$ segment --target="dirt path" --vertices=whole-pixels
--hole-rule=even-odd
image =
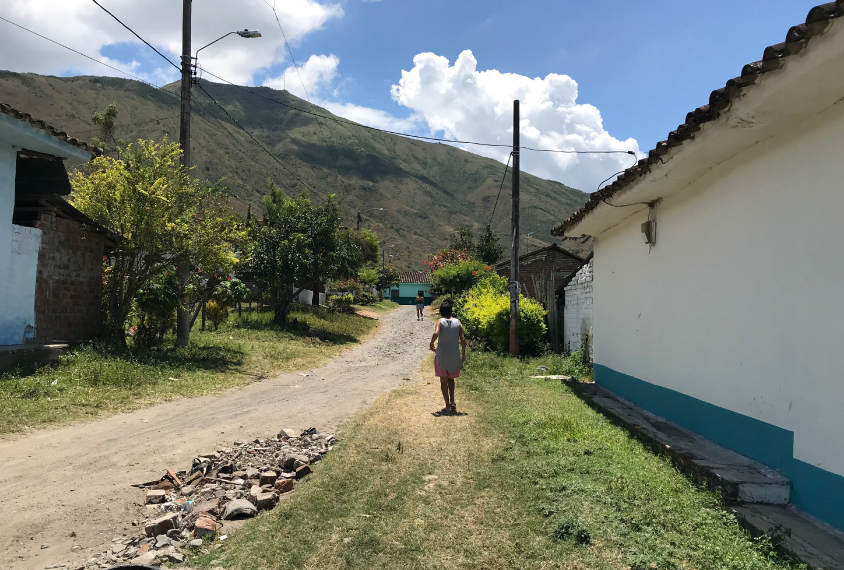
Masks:
[[[403,378],[412,377],[425,354],[432,329],[431,321],[417,322],[412,307],[403,307],[381,317],[380,330],[368,341],[342,354],[321,368],[287,374],[220,394],[176,401],[83,424],[38,431],[30,435],[0,440],[0,570],[34,570],[58,563],[77,564],[106,549],[114,537],[137,532],[130,521],[145,519],[142,493],[129,485],[159,478],[166,468],[185,469],[195,455],[229,445],[234,441],[275,435],[282,428],[332,430],[380,394],[404,383]]]

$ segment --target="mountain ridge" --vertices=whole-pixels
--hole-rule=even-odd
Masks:
[[[335,115],[287,92],[264,87],[248,88],[265,97],[259,97],[240,87],[201,80],[203,91],[195,87],[191,136],[192,161],[197,176],[213,181],[222,179],[241,203],[240,210],[260,201],[270,179],[293,195],[306,189],[298,177],[319,196],[335,194],[349,224],[354,225],[357,211],[380,207],[385,210],[365,212],[363,226],[375,230],[381,239],[394,242],[393,259],[399,269],[418,269],[424,255],[447,245],[451,233],[457,226],[484,227],[489,219],[504,172],[504,164],[446,144],[422,141],[368,129],[347,120],[318,119],[283,105],[310,110],[330,118]],[[79,138],[90,139],[98,133],[90,117],[114,102],[118,108],[116,136],[129,142],[142,138],[178,140],[179,95],[177,83],[157,89],[135,80],[92,76],[58,77],[0,71],[0,99]],[[521,173],[522,234],[534,233],[534,237],[522,240],[522,252],[551,243],[550,228],[586,202],[587,195],[566,185]],[[505,182],[492,226],[507,246],[509,239],[509,180]],[[233,122],[229,115],[285,165],[286,171]]]

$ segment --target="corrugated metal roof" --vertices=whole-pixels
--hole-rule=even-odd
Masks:
[[[36,119],[29,114],[15,109],[9,105],[4,103],[0,103],[0,113],[27,123],[37,129],[42,130],[66,143],[89,152],[93,156],[98,156],[103,153],[102,149],[94,146],[86,142],[70,136],[65,132],[61,131],[41,120]]]
[[[716,120],[722,113],[727,111],[733,99],[755,84],[761,75],[781,68],[786,58],[803,51],[812,37],[820,35],[830,27],[831,21],[844,15],[844,0],[838,0],[811,8],[805,22],[789,29],[784,42],[765,48],[762,60],[747,64],[743,68],[740,76],[727,81],[725,87],[712,91],[709,98],[709,104],[701,106],[687,114],[686,121],[668,135],[667,139],[658,143],[655,148],[648,153],[648,157],[627,169],[611,184],[592,194],[586,204],[563,222],[552,229],[552,235],[561,235],[598,206],[603,201],[609,198],[649,172],[652,165],[657,164],[669,150],[682,144],[688,144],[694,140],[694,135],[705,123]]]

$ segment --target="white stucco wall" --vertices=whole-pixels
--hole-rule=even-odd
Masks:
[[[9,278],[11,272],[10,263],[11,257],[12,227],[11,223],[14,205],[14,192],[16,157],[16,150],[8,143],[0,138],[0,344],[14,344],[11,339],[17,337],[17,329],[8,313],[9,293],[12,288]]]
[[[844,106],[841,102],[773,142],[763,142],[717,166],[682,193],[664,200],[656,209],[657,243],[651,251],[642,241],[639,225],[648,218],[642,211],[596,237],[594,265],[594,363],[794,432],[794,457],[829,472],[844,476],[844,414],[840,413],[844,396],[844,253],[844,177],[840,163],[844,144]]]
[[[24,227],[12,225],[11,257],[10,270],[8,281],[9,285],[5,318],[8,327],[10,327],[11,341],[3,344],[21,344],[32,340],[35,336],[35,297],[38,257],[41,241],[41,230],[36,228]]]
[[[563,326],[564,330],[563,345],[566,351],[575,351],[581,349],[587,335],[592,336],[592,313],[593,293],[592,289],[593,277],[593,260],[583,266],[565,288],[564,299],[565,303],[563,317]]]

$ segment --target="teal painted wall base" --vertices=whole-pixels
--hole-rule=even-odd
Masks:
[[[388,299],[392,301],[400,304],[401,305],[415,305],[415,296],[411,297],[392,297]],[[431,304],[433,299],[425,296],[425,304],[426,306]]]
[[[844,477],[808,464],[793,457],[794,434],[790,431],[714,405],[670,389],[658,386],[594,363],[593,372],[595,382],[638,406],[702,435],[711,440],[779,471],[791,480],[793,487],[791,497],[793,504],[836,528],[844,530]]]

